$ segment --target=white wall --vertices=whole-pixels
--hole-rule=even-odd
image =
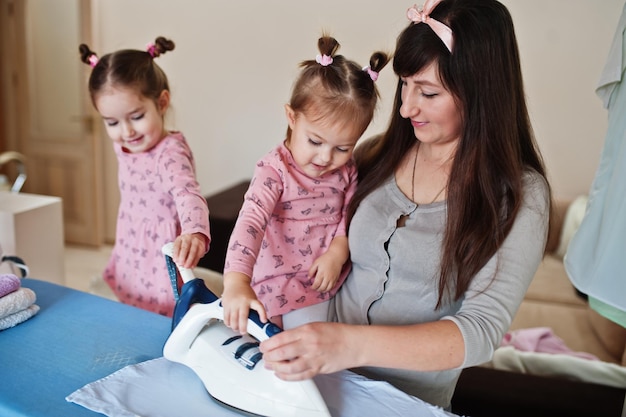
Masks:
[[[405,10],[413,2],[396,0],[319,0],[315,2],[276,0],[177,0],[98,0],[94,7],[95,49],[100,55],[121,48],[141,48],[160,34],[176,41],[176,50],[158,59],[170,78],[174,106],[170,126],[185,132],[198,163],[198,177],[204,193],[212,193],[251,175],[255,161],[283,138],[286,127],[283,110],[300,61],[317,55],[316,40],[325,28],[342,43],[341,53],[365,65],[372,51],[383,48],[392,53],[396,36],[406,26]],[[623,6],[623,0],[604,0],[591,3],[587,0],[502,0],[509,8],[516,24],[530,111],[537,138],[546,160],[555,194],[561,197],[573,197],[587,192],[594,176],[606,129],[606,112],[594,92]],[[383,131],[388,119],[395,86],[395,79],[390,64],[382,73],[378,83],[383,98],[378,113],[366,136]]]

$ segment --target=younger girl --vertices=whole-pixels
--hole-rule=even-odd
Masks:
[[[195,167],[192,153],[184,137],[180,132],[168,131],[164,128],[164,115],[170,104],[170,91],[166,75],[153,60],[161,54],[174,49],[174,43],[159,36],[146,50],[121,50],[99,58],[84,44],[80,45],[81,60],[93,67],[89,80],[89,90],[93,104],[101,115],[118,159],[118,180],[121,200],[118,215],[115,245],[103,277],[120,301],[167,316],[172,316],[175,300],[161,247],[167,242],[174,241],[173,259],[178,264],[191,269],[207,251],[210,241],[208,208],[195,177]]]
[[[223,301],[225,323],[236,331],[245,332],[249,308],[256,310],[263,321],[271,320],[282,327],[289,328],[306,322],[327,320],[329,299],[338,291],[349,270],[345,215],[348,202],[355,190],[357,174],[352,155],[355,145],[371,121],[379,95],[374,84],[379,72],[390,60],[386,53],[378,52],[372,55],[369,66],[363,69],[354,62],[335,54],[340,44],[333,38],[324,35],[318,42],[320,54],[315,60],[303,61],[301,73],[295,84],[290,102],[285,107],[288,126],[286,139],[258,162],[229,244],[225,266]]]

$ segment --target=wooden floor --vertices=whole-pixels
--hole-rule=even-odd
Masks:
[[[102,279],[102,274],[107,263],[113,246],[106,245],[99,248],[76,246],[65,246],[65,285],[72,288],[102,296],[113,300],[117,300],[108,286]],[[217,294],[221,296],[222,288],[222,275],[214,271],[199,267],[194,269],[194,275],[205,280],[209,288]]]
[[[72,288],[91,293],[115,300],[117,300],[106,283],[102,279],[102,273],[106,265],[113,246],[106,245],[99,248],[76,246],[65,246],[65,285]]]

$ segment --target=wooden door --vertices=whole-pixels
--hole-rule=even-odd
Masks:
[[[14,44],[9,51],[3,51],[3,67],[10,66],[9,91],[4,91],[15,111],[11,116],[13,136],[6,142],[27,157],[27,177],[23,192],[62,197],[63,210],[65,242],[78,244],[97,245],[102,244],[102,181],[98,135],[100,129],[95,128],[94,113],[86,91],[86,83],[89,67],[80,62],[77,46],[82,42],[91,43],[90,17],[91,0],[1,0],[3,15],[10,25]]]

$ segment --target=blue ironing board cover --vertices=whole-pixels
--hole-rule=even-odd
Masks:
[[[53,417],[57,416],[92,417],[100,415],[75,404],[66,401],[65,397],[86,384],[110,374],[126,366],[162,356],[163,345],[170,333],[171,319],[127,305],[44,281],[26,278],[22,280],[22,286],[31,288],[37,296],[36,304],[41,308],[38,314],[17,326],[0,332],[0,373],[2,380],[0,387],[0,417]]]

